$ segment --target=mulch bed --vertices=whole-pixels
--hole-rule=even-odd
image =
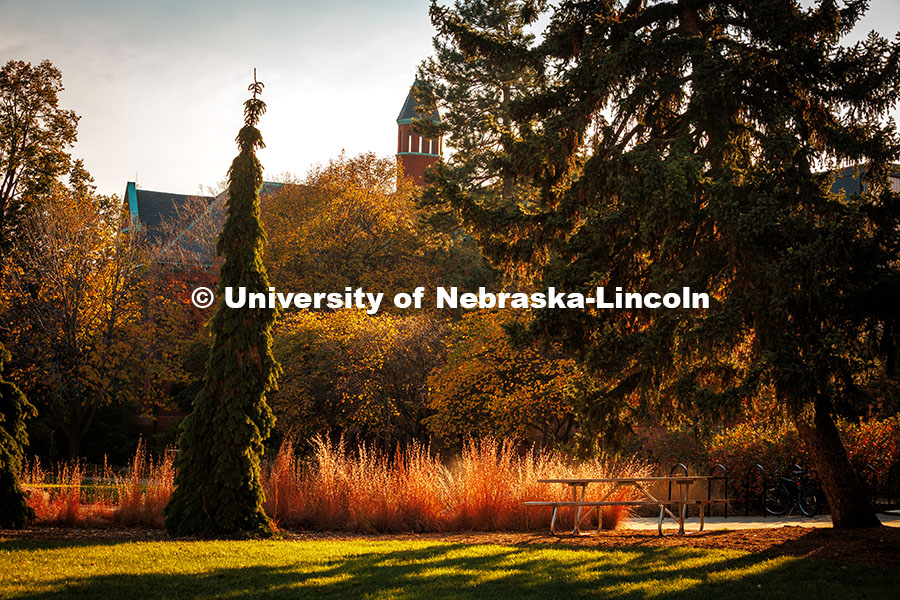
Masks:
[[[716,530],[693,535],[659,537],[655,532],[630,530],[605,531],[589,536],[554,536],[544,533],[493,533],[489,532],[368,535],[339,533],[283,532],[286,540],[422,540],[464,544],[528,545],[535,544],[595,548],[663,547],[682,546],[700,548],[738,550],[770,556],[799,556],[889,567],[900,567],[900,528],[889,527],[855,530],[787,526],[773,529]],[[142,529],[77,529],[50,527],[36,527],[28,530],[0,530],[0,538],[30,540],[78,540],[106,543],[134,541],[159,541],[171,539],[162,530]]]

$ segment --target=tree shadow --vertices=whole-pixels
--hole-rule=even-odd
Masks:
[[[632,548],[616,551],[532,545],[527,547],[435,544],[413,549],[382,549],[363,544],[358,551],[312,559],[307,555],[290,564],[219,568],[196,573],[171,573],[108,574],[84,577],[61,577],[40,583],[40,588],[10,597],[50,599],[65,598],[158,598],[191,597],[340,598],[381,597],[438,600],[457,598],[578,598],[582,597],[643,598],[660,595],[670,598],[791,598],[815,593],[817,600],[832,598],[894,598],[900,582],[900,574],[837,564],[825,569],[818,561],[785,557],[773,559],[755,555],[705,551],[688,547],[666,548]],[[43,548],[62,547],[49,541]]]
[[[900,567],[900,528],[892,527],[876,527],[848,530],[828,528],[811,528],[801,536],[783,541],[768,548],[767,553],[780,555],[813,557],[862,564],[877,565],[895,569]]]
[[[134,543],[131,541],[108,539],[27,539],[8,538],[6,539],[0,539],[0,553],[11,552],[40,552],[50,550],[102,546],[111,546],[129,543]]]

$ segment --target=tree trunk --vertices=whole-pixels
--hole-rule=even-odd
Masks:
[[[833,528],[855,528],[881,526],[872,504],[850,462],[836,426],[830,415],[828,403],[824,398],[818,398],[814,403],[813,417],[795,416],[795,426],[810,455],[819,478],[830,508]]]
[[[68,452],[70,460],[78,460],[80,452],[80,442],[82,436],[78,434],[74,434],[70,435],[66,431],[68,440]]]

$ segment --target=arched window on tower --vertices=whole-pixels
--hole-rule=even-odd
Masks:
[[[412,133],[409,133],[407,143],[406,152],[411,152],[412,150]]]

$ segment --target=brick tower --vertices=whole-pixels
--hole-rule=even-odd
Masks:
[[[426,138],[413,131],[412,124],[413,119],[422,118],[429,118],[437,124],[440,120],[437,110],[429,116],[421,113],[412,91],[419,82],[415,82],[407,96],[397,120],[398,128],[398,138],[397,157],[405,173],[418,185],[424,185],[423,176],[425,169],[442,158],[442,138]]]

